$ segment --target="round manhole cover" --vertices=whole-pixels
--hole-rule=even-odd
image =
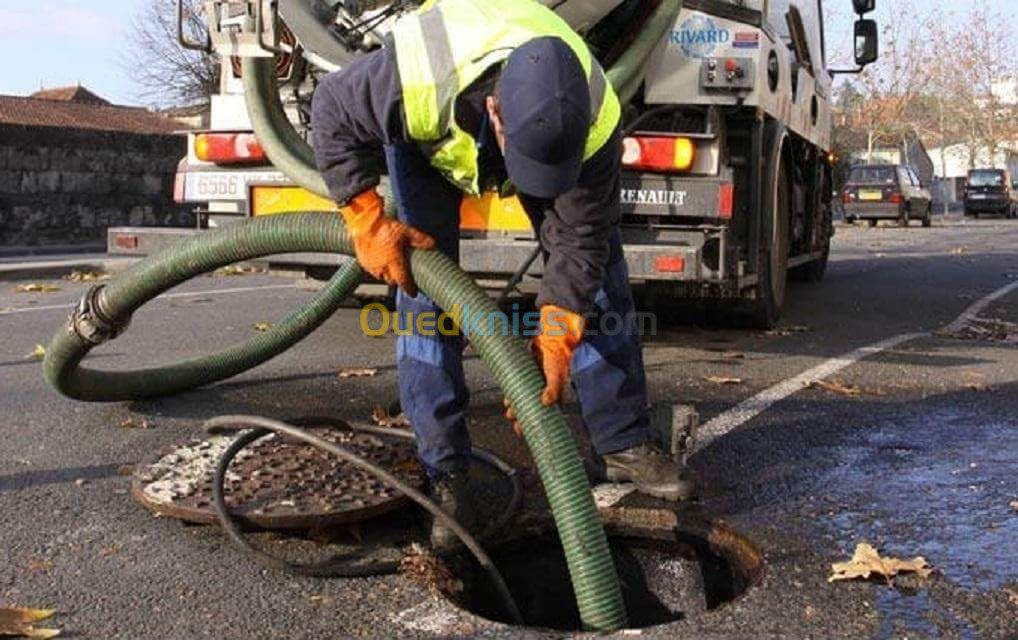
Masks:
[[[258,440],[239,454],[228,469],[225,480],[225,500],[232,513],[243,523],[266,529],[299,529],[357,522],[392,511],[407,503],[404,495],[349,463],[305,443],[273,434]],[[137,468],[132,481],[132,494],[142,505],[158,514],[202,524],[218,522],[213,503],[212,483],[215,467],[223,453],[237,436],[232,434],[191,441],[164,451],[152,461]],[[395,435],[363,431],[347,426],[310,426],[309,431],[345,448],[394,474],[418,489],[425,484],[425,472],[415,458],[413,440]]]

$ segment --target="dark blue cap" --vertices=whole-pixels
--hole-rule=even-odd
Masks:
[[[505,162],[509,177],[521,193],[542,198],[554,198],[574,187],[578,182],[591,120],[591,109],[588,83],[582,65],[574,52],[562,39],[555,37],[542,37],[527,42],[513,51],[506,61],[498,85],[498,99],[506,136]]]

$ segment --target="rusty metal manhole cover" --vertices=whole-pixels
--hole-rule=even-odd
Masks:
[[[304,443],[274,433],[259,440],[240,452],[226,472],[225,500],[232,513],[243,523],[266,529],[289,529],[328,526],[360,521],[392,511],[404,505],[408,498],[369,474],[338,458]],[[246,432],[191,441],[165,451],[149,464],[139,465],[132,480],[132,494],[137,501],[155,513],[201,524],[218,523],[212,499],[212,479],[218,460],[236,437]],[[310,427],[308,431],[346,448],[394,474],[412,486],[423,487],[426,475],[414,456],[413,441],[407,438],[328,427]]]

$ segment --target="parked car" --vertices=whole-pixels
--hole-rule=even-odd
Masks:
[[[875,226],[880,219],[897,220],[901,226],[907,226],[910,219],[920,219],[924,227],[931,226],[932,202],[931,194],[912,168],[904,165],[861,165],[852,168],[841,194],[841,199],[846,221],[853,224],[856,220],[868,220],[871,227]]]
[[[1018,217],[1018,193],[1007,170],[982,168],[969,171],[964,193],[964,215],[976,217],[981,213],[994,213],[1010,218]]]

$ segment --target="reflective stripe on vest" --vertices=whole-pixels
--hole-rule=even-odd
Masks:
[[[403,91],[404,108],[409,136],[422,144],[433,165],[464,191],[475,194],[478,190],[477,148],[473,135],[460,129],[453,114],[457,95],[492,66],[503,62],[515,48],[532,39],[547,36],[559,37],[571,47],[587,74],[591,103],[592,122],[585,147],[584,160],[598,151],[609,139],[620,118],[619,102],[603,71],[580,37],[553,12],[531,0],[440,0],[426,3],[419,11],[400,20],[393,31],[396,55]]]

